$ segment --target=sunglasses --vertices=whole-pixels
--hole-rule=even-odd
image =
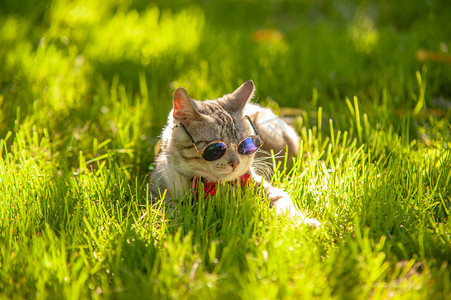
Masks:
[[[214,141],[205,146],[202,151],[198,149],[192,137],[187,130],[183,124],[179,123],[176,127],[181,127],[185,132],[191,141],[194,147],[204,160],[209,161],[214,161],[219,159],[225,154],[229,147],[224,142],[220,141]],[[247,118],[256,134],[257,135],[252,135],[244,139],[238,143],[236,149],[237,153],[241,155],[246,156],[250,155],[254,153],[263,145],[263,141],[259,137],[258,131],[253,123],[249,117],[250,116],[244,116]]]

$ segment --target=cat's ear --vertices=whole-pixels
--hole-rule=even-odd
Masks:
[[[228,104],[229,109],[233,112],[237,112],[242,110],[248,101],[253,98],[255,89],[254,84],[252,80],[249,80],[244,83],[232,93],[233,99],[230,100]]]
[[[174,119],[181,121],[186,121],[188,122],[194,119],[200,118],[200,115],[196,108],[196,104],[194,102],[189,96],[186,90],[182,86],[174,92],[173,99],[173,115]]]

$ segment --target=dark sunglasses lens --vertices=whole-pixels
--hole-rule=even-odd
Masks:
[[[241,142],[238,146],[237,151],[240,155],[250,155],[257,151],[260,148],[261,144],[260,140],[257,138],[253,137],[249,137]]]
[[[221,143],[217,142],[219,143],[214,143],[210,145],[206,148],[204,150],[203,155],[202,157],[207,161],[213,161],[218,159],[222,157],[226,151],[227,149],[226,145],[223,143]]]

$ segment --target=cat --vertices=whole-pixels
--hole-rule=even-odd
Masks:
[[[197,192],[199,176],[208,189],[205,194],[212,194],[216,191],[214,185],[218,182],[236,182],[238,178],[241,184],[250,178],[256,182],[256,186],[262,186],[269,200],[269,204],[279,214],[287,214],[315,227],[319,226],[319,222],[313,219],[306,219],[303,215],[295,206],[289,195],[281,189],[275,187],[263,179],[262,175],[258,174],[253,163],[261,155],[254,152],[260,148],[263,153],[271,150],[284,156],[287,150],[289,155],[297,155],[299,147],[299,138],[294,129],[288,125],[274,114],[271,110],[250,102],[254,95],[255,89],[253,80],[244,83],[233,92],[215,100],[200,101],[192,99],[184,88],[178,88],[173,94],[173,108],[169,114],[167,124],[161,135],[161,151],[156,157],[156,162],[151,174],[150,190],[153,196],[165,195],[164,203],[170,206],[177,199],[184,196],[185,192]]]

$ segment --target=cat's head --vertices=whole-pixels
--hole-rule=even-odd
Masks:
[[[246,104],[254,95],[254,84],[250,79],[232,93],[214,100],[200,101],[191,99],[184,88],[177,89],[174,94],[172,116],[173,122],[171,155],[174,159],[174,164],[182,174],[189,177],[200,176],[209,181],[231,181],[242,175],[250,169],[254,155],[241,155],[237,153],[237,145],[244,139],[256,134],[249,121],[243,114],[243,110]],[[206,161],[197,151],[185,130],[178,124],[182,124],[191,136],[198,150],[202,151],[209,143],[216,141],[222,141],[229,147],[221,158],[213,161]]]

